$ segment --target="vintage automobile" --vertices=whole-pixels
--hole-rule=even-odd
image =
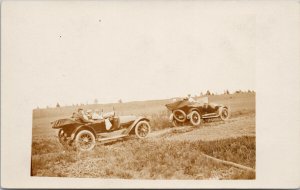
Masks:
[[[149,123],[149,119],[143,117],[139,117],[131,115],[127,116],[116,116],[114,111],[103,115],[103,119],[97,120],[98,121],[84,122],[77,118],[71,118],[60,119],[52,122],[52,128],[59,129],[58,136],[60,143],[67,147],[72,147],[77,150],[84,151],[88,151],[92,150],[95,146],[97,141],[107,141],[119,139],[134,134],[139,138],[144,138],[151,132],[151,127]],[[106,124],[107,118],[110,122],[111,126],[108,130]]]
[[[206,97],[206,101],[191,101],[187,98],[181,98],[181,99],[173,101],[173,102],[165,105],[169,111],[170,110],[172,112],[170,116],[169,120],[175,127],[180,126],[192,124],[194,126],[198,126],[201,124],[201,120],[203,120],[215,118],[219,118],[224,121],[228,119],[230,115],[230,111],[228,106],[221,105],[213,103],[208,103],[208,99]]]

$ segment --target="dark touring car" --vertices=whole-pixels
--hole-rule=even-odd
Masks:
[[[219,118],[224,121],[228,119],[230,115],[230,111],[228,106],[221,105],[213,103],[206,103],[194,101],[190,102],[187,98],[183,98],[175,101],[171,103],[164,105],[172,112],[169,119],[175,127],[178,126],[191,124],[194,126],[198,126],[201,124],[201,120],[205,119],[218,118]]]
[[[81,151],[88,151],[92,150],[95,146],[97,141],[107,141],[122,138],[134,134],[139,138],[144,138],[151,132],[151,127],[149,123],[149,119],[143,117],[131,116],[116,116],[114,112],[110,112],[102,117],[103,119],[91,122],[83,122],[77,119],[73,118],[60,119],[52,122],[52,128],[59,129],[58,136],[59,140],[64,146],[68,146],[73,147]],[[106,123],[107,119],[111,122],[111,127],[107,130]]]

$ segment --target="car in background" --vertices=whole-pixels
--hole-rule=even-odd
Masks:
[[[198,126],[201,124],[201,120],[209,119],[214,118],[219,118],[224,121],[228,120],[230,116],[230,111],[228,106],[225,106],[220,104],[212,103],[208,103],[208,98],[206,97],[198,101],[193,100],[186,98],[182,98],[178,100],[174,99],[172,103],[166,104],[167,109],[171,111],[171,114],[169,119],[171,123],[172,121],[173,126],[177,126],[188,125],[192,124],[194,126]]]

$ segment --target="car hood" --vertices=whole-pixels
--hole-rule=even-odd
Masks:
[[[61,128],[65,126],[70,125],[78,124],[80,125],[81,123],[77,121],[73,120],[75,119],[66,118],[64,119],[62,119],[56,120],[52,122],[51,121],[52,128],[56,129]]]
[[[131,115],[127,116],[120,116],[119,115],[120,123],[125,123],[135,121],[137,118],[137,116]]]

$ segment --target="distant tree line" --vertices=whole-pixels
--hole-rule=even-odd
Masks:
[[[224,90],[223,94],[226,94],[224,95],[229,94],[227,95],[232,94],[247,93],[255,93],[255,91],[253,90],[248,90],[244,91],[240,90],[237,90],[232,93],[229,93],[231,92],[227,89],[228,90]],[[210,92],[212,91],[208,90],[204,93],[202,92],[200,92],[200,96],[211,96],[218,95],[218,93]]]
[[[233,94],[248,93],[255,93],[255,91],[253,90],[248,90],[244,91],[240,90],[237,90],[232,93],[231,93],[228,89],[223,91],[223,94]],[[207,90],[205,93],[201,92],[200,91],[200,96],[211,96],[218,95],[218,93],[214,92],[216,93],[209,91],[211,90]],[[73,104],[70,106],[75,107],[89,105],[88,101],[86,101],[86,104],[82,103]],[[58,103],[60,102],[57,102],[55,107],[51,107],[48,105],[47,104],[46,109],[55,108],[60,108],[61,106],[62,105]],[[93,102],[93,104],[98,104],[99,102],[97,98],[95,98]],[[123,103],[123,101],[124,100],[121,99],[117,100],[117,103]],[[41,109],[38,105],[36,108],[37,109]],[[65,105],[62,107],[67,107],[67,105]],[[195,97],[197,96],[196,94]]]

